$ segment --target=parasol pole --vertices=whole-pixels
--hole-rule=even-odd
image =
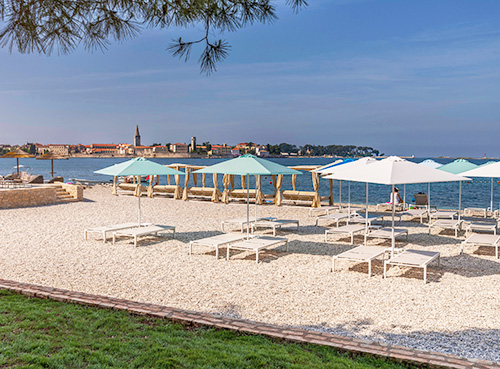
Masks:
[[[249,175],[248,172],[246,176],[247,178],[247,214],[247,241],[249,238],[249,234],[250,234],[249,230],[250,226],[249,217],[249,186]]]
[[[138,193],[138,225],[140,228],[141,224],[141,207],[140,203],[141,197],[141,185],[140,176],[138,179],[139,186]]]
[[[368,234],[368,203],[369,189],[368,185],[369,186],[368,182],[366,182],[366,201],[365,218],[365,234]],[[365,238],[365,246],[366,244],[366,236]]]
[[[16,158],[17,164],[17,175],[19,175],[19,158]]]
[[[407,209],[406,208],[406,184],[402,185],[404,186],[403,189],[404,187],[403,196],[403,210]]]
[[[350,181],[348,181],[348,218],[350,218],[351,204],[351,199],[350,195],[351,197]]]
[[[339,180],[339,205],[341,209],[342,207],[342,182],[343,181]]]
[[[493,176],[491,179],[491,194],[490,205],[490,209],[492,213],[493,216]]]
[[[459,204],[458,219],[460,225],[461,215],[461,205],[462,189],[462,181],[460,181],[459,184]]]
[[[394,230],[395,232],[394,225],[395,209],[395,205],[396,197],[394,191],[394,184],[392,184],[392,221],[391,248],[391,257],[395,256],[394,255],[395,247],[395,241]]]

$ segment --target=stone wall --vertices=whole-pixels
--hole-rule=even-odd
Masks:
[[[66,200],[58,198],[56,192],[59,188],[62,188],[73,197],[69,201],[83,201],[83,186],[79,185],[65,184],[58,184],[56,185],[45,185],[33,187],[19,188],[0,189],[0,209],[15,208],[34,206],[46,205],[64,202]]]
[[[75,199],[78,201],[82,201],[83,199],[83,186],[79,185],[69,184],[62,183],[61,186],[64,189]]]
[[[0,189],[0,209],[11,208],[15,208],[33,206],[53,204],[57,202],[56,191],[56,187],[34,187],[30,188]]]

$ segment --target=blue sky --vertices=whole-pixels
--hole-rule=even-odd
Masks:
[[[200,50],[195,48],[189,63],[173,58],[166,50],[172,38],[196,39],[201,33],[201,28],[144,31],[137,39],[112,44],[106,53],[78,50],[68,56],[23,55],[0,48],[0,143],[20,144],[29,141],[45,143],[111,143],[132,142],[135,125],[139,125],[144,143],[188,142],[193,135],[200,141],[234,144],[240,142],[312,144],[350,144],[375,147],[385,154],[427,156],[483,156],[500,157],[500,31],[500,1],[424,0],[414,1],[310,0],[310,7],[295,15],[281,0],[276,2],[280,19],[272,25],[257,24],[232,34],[222,35],[232,46],[229,58],[218,67],[218,72],[208,77],[200,74],[197,60]]]

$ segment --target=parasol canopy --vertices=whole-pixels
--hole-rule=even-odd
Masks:
[[[69,158],[68,156],[64,156],[53,153],[55,152],[50,151],[41,156],[36,157],[36,160],[51,160],[51,171],[50,173],[52,176],[53,177],[55,173],[54,170],[54,165],[53,161],[56,160],[68,160]]]
[[[7,153],[0,157],[3,158],[16,158],[17,160],[17,174],[19,174],[19,158],[32,158],[35,156],[33,155],[28,153],[18,148],[14,149],[14,150]]]

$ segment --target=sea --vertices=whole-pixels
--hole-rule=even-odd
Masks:
[[[75,179],[84,179],[111,182],[110,176],[95,174],[94,171],[128,160],[123,158],[71,158],[67,160],[54,160],[54,170],[56,176],[62,176],[66,182]],[[473,178],[473,181],[462,183],[462,208],[469,207],[489,208],[491,199],[491,180],[487,178]],[[459,205],[459,183],[434,183],[430,185],[430,203],[444,209],[457,209]],[[366,198],[365,184],[353,182],[349,183],[334,180],[334,202],[347,203],[350,197],[351,203],[363,204]],[[28,158],[20,159],[21,170],[27,170],[33,174],[41,174],[46,179],[50,179],[51,161]],[[311,165],[325,165],[338,159],[326,158],[293,157],[295,158],[274,158],[268,159],[286,166]],[[369,184],[369,204],[375,204],[387,202],[390,197],[391,187],[386,185]],[[176,163],[182,163],[192,165],[212,165],[228,159],[154,158],[153,161],[165,165]],[[428,193],[428,184],[412,184],[404,186],[398,186],[401,196],[409,203],[413,202],[413,194],[419,192]],[[308,171],[297,177],[296,189],[303,191],[313,191],[312,176]],[[0,159],[0,175],[5,175],[15,171],[16,159]],[[496,177],[493,181],[493,208],[498,210],[500,198],[500,179]],[[262,192],[269,194],[273,193],[272,178],[268,176],[262,178]],[[329,180],[320,179],[319,191],[321,196],[329,196]],[[418,163],[426,159],[432,159],[442,164],[446,164],[454,160],[446,158],[428,158],[422,157],[407,159]],[[284,176],[282,190],[292,189],[291,176]],[[470,159],[469,161],[479,165],[486,163],[487,159]],[[212,175],[207,175],[206,186],[213,186]],[[241,188],[240,179],[237,175],[235,182],[236,188]],[[219,175],[218,186],[222,190],[222,176]],[[160,183],[166,184],[166,177],[161,177]],[[198,186],[201,186],[201,176],[198,176]],[[250,182],[253,187],[255,180],[252,176]],[[184,180],[181,176],[181,186],[184,187]],[[190,186],[194,185],[191,175]]]

